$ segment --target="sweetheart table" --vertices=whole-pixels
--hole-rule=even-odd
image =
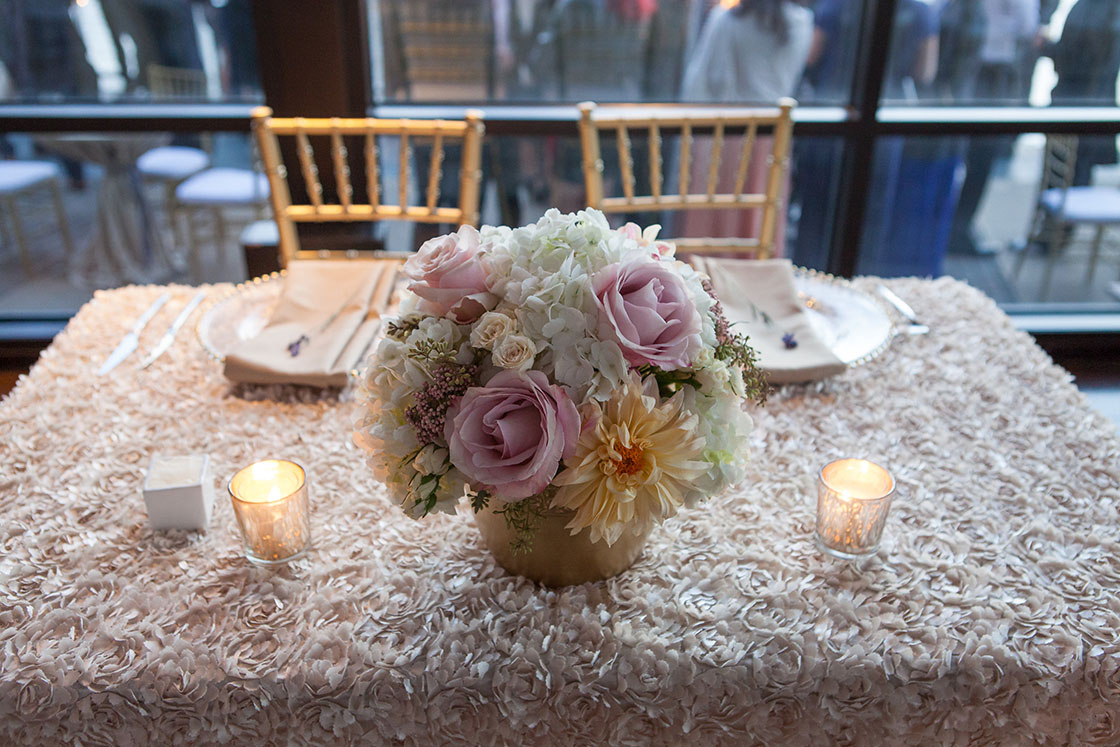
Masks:
[[[983,294],[953,279],[886,281],[932,328],[927,336],[898,336],[880,357],[823,382],[781,388],[756,412],[749,479],[738,488],[657,528],[635,567],[609,581],[550,591],[505,573],[489,555],[467,513],[414,523],[389,503],[348,436],[355,408],[346,394],[283,386],[232,386],[187,329],[151,368],[137,371],[138,354],[103,378],[93,373],[162,287],[131,287],[95,294],[0,406],[0,738],[4,744],[251,744],[402,743],[683,744],[1120,744],[1120,440],[1113,425],[1094,411],[1062,371]],[[275,571],[252,566],[244,558],[224,482],[241,466],[269,457],[292,459],[308,469],[314,547],[303,559]],[[899,486],[879,553],[858,565],[824,556],[814,546],[815,482],[821,465],[851,455],[888,466]],[[140,486],[153,453],[208,453],[219,497],[208,531],[152,531],[148,526]],[[149,348],[195,289],[172,285],[173,298],[141,335],[141,352]]]

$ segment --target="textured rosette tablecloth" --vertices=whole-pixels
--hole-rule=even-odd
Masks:
[[[130,360],[102,379],[92,373],[160,288],[136,287],[98,294],[75,318],[0,407],[0,743],[37,744],[371,743],[527,743],[750,744],[1120,743],[1120,441],[1112,424],[1092,411],[1068,378],[982,294],[954,280],[889,282],[934,330],[926,337],[900,337],[880,359],[820,383],[781,389],[757,415],[750,482],[656,529],[642,560],[615,580],[547,591],[497,568],[467,514],[414,523],[389,504],[348,438],[353,406],[339,396],[301,388],[231,386],[188,333],[146,372]],[[242,557],[229,500],[220,500],[208,533],[151,531],[140,495],[143,470],[154,452],[208,452],[218,481],[259,457],[288,457],[307,467],[312,492],[314,551],[289,569],[251,568]],[[820,555],[812,541],[817,469],[842,455],[868,457],[891,468],[899,490],[880,553],[859,567]],[[180,287],[140,342],[150,346],[192,289]]]

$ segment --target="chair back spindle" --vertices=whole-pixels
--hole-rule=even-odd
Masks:
[[[599,106],[591,102],[580,103],[580,128],[584,178],[589,206],[607,213],[700,209],[761,209],[759,236],[674,240],[682,250],[690,252],[741,251],[761,259],[772,255],[791,145],[793,99],[783,99],[774,107],[704,109],[621,105]],[[680,132],[678,187],[677,194],[665,194],[662,148],[665,130]],[[604,195],[604,166],[600,143],[601,136],[613,132],[616,144],[622,197]],[[748,179],[760,129],[772,132],[764,177],[764,192],[749,192]],[[639,195],[633,153],[634,138],[648,137],[650,193]],[[721,191],[721,165],[726,158],[737,158],[731,191]],[[709,162],[703,163],[704,153],[695,147],[694,134],[712,132]],[[730,146],[729,136],[742,134],[742,148]],[[694,167],[701,169],[694,181]]]
[[[359,118],[275,118],[268,107],[259,107],[253,111],[253,127],[269,181],[275,218],[278,225],[282,267],[295,256],[323,254],[301,252],[295,223],[316,222],[404,220],[417,222],[477,225],[482,138],[484,131],[482,112],[469,110],[463,120],[422,120]],[[448,143],[462,145],[458,204],[454,207],[439,207],[441,177]],[[398,137],[399,143],[396,204],[387,204],[381,178],[379,137]],[[293,202],[279,138],[292,138],[307,194],[306,202]],[[367,184],[368,203],[357,202],[352,180],[347,138],[361,138],[361,153]],[[417,204],[409,202],[414,146],[431,144],[425,182]],[[327,138],[331,158],[317,161],[312,138]],[[334,172],[335,195],[325,192],[319,165]]]
[[[348,151],[343,140],[338,124],[338,118],[332,118],[331,146],[333,166],[336,178],[336,188],[339,199],[345,213],[351,214],[353,189],[350,179],[350,171],[348,155]]]

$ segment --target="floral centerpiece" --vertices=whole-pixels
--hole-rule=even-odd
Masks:
[[[613,544],[627,532],[636,534],[742,479],[747,458],[746,438],[753,425],[743,400],[763,398],[766,385],[747,340],[731,331],[705,277],[674,257],[673,245],[656,240],[657,226],[643,231],[633,224],[612,230],[603,214],[593,210],[564,215],[552,209],[533,226],[465,228],[427,242],[403,266],[410,283],[363,378],[355,441],[368,452],[371,469],[405,511],[418,518],[436,511],[452,512],[464,496],[475,510],[501,513],[515,532],[515,550],[529,551],[540,514],[562,508],[571,535],[587,530],[591,542]]]

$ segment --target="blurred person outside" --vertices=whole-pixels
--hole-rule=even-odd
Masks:
[[[791,0],[742,0],[731,7],[717,6],[710,11],[685,71],[682,87],[682,100],[689,102],[736,104],[772,104],[784,96],[792,96],[805,68],[812,39],[813,12]]]
[[[659,4],[648,0],[558,0],[547,13],[538,10],[544,17],[530,54],[530,66],[536,82],[534,97],[539,100],[574,102],[589,100],[599,102],[642,101],[650,28]],[[551,136],[546,140],[542,174],[552,174],[548,203],[562,210],[578,210],[587,204],[579,140]],[[605,179],[617,173],[617,152],[612,148],[604,148]],[[645,165],[635,164],[637,174]]]
[[[794,172],[791,205],[796,216],[796,228],[788,252],[798,265],[822,270],[827,267],[831,224],[834,208],[829,196],[839,177],[840,159],[834,141],[818,138],[794,138],[792,168]],[[798,102],[843,105],[848,102],[862,6],[855,0],[819,0],[813,5],[814,27],[805,73],[798,91]],[[811,178],[797,178],[796,173],[804,173]]]
[[[686,102],[773,106],[782,97],[793,96],[806,66],[812,40],[813,12],[792,0],[742,0],[732,7],[716,6],[710,11],[684,73],[681,99]],[[759,235],[761,228],[761,210],[689,210],[680,215],[674,235],[684,237],[751,237]],[[768,168],[764,157],[772,147],[768,137],[758,139],[753,150],[745,190],[764,193]],[[711,137],[696,137],[690,182],[693,186],[706,183],[712,148]],[[787,172],[775,235],[774,256],[783,256],[789,184]],[[717,191],[732,192],[738,160],[733,156],[721,160]],[[723,153],[738,154],[742,149],[742,136],[726,138]]]
[[[958,142],[953,139],[890,136],[880,139],[873,162],[872,191],[867,210],[860,263],[857,271],[864,274],[940,276],[948,243],[949,231],[958,193],[956,175],[963,159]],[[883,98],[896,104],[915,104],[936,96],[935,84],[940,56],[940,16],[937,7],[915,0],[900,0],[896,8],[892,41],[883,88]]]
[[[551,0],[492,0],[492,19],[494,32],[495,98],[511,101],[531,101],[539,96],[539,84],[533,66],[533,48],[553,5]],[[484,139],[484,152],[495,181],[501,222],[506,225],[522,225],[522,196],[530,200],[547,201],[547,170],[541,167],[545,162],[545,150],[537,139],[501,137]],[[457,185],[448,184],[448,188],[457,194]]]
[[[899,0],[896,7],[896,13],[883,89],[883,98],[895,102],[915,103],[918,99],[927,97],[938,70],[940,18],[938,8],[919,0]]]
[[[951,63],[964,72],[954,83],[953,97],[961,104],[1022,105],[1027,101],[1030,81],[1025,72],[1035,58],[1035,42],[1039,29],[1039,0],[970,0],[978,9],[982,32],[972,60],[953,59]],[[957,247],[976,252],[987,252],[988,248],[977,245],[972,236],[971,226],[994,165],[1007,160],[1012,152],[1013,139],[978,136],[969,139],[966,160],[966,173],[952,227],[952,243]]]
[[[858,40],[861,6],[851,0],[818,0],[813,6],[814,27],[811,45],[801,91],[802,102],[844,104],[848,103],[854,56]]]
[[[537,98],[537,84],[532,67],[533,48],[551,10],[552,0],[493,0],[492,9],[495,61],[495,98],[517,101]]]

